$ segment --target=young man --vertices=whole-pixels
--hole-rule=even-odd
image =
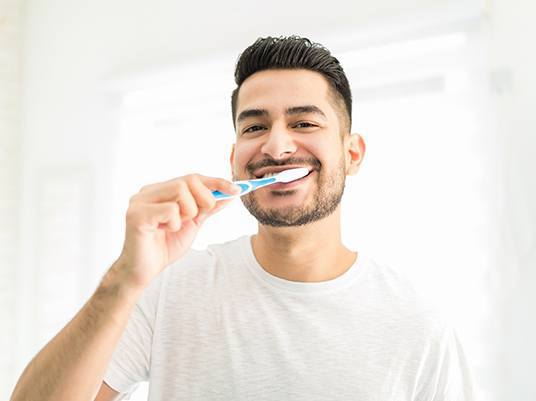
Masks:
[[[231,99],[237,139],[230,156],[234,179],[256,178],[294,167],[307,167],[311,173],[298,181],[262,188],[241,198],[248,211],[259,220],[258,233],[196,251],[189,248],[204,220],[221,209],[231,200],[215,202],[211,191],[233,192],[237,190],[228,180],[192,175],[146,186],[131,199],[127,213],[125,242],[121,255],[108,272],[96,292],[74,319],[34,358],[19,381],[12,400],[117,400],[132,392],[138,382],[150,380],[150,401],[191,400],[420,400],[453,401],[473,399],[466,362],[454,331],[434,311],[426,307],[408,284],[396,272],[343,245],[340,236],[341,204],[346,176],[356,174],[365,154],[365,143],[360,135],[351,134],[351,95],[348,82],[338,61],[323,47],[300,37],[276,38],[259,39],[242,53],[235,72],[237,87]]]

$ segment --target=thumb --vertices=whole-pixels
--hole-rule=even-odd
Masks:
[[[200,212],[193,220],[197,226],[201,226],[205,220],[209,217],[209,213],[205,212]]]
[[[211,210],[208,213],[207,217],[209,217],[215,214],[224,208],[229,204],[235,200],[237,198],[231,198],[229,199],[221,200],[217,202],[216,206]]]

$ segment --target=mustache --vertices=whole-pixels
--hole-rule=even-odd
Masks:
[[[253,171],[265,167],[270,167],[293,166],[297,165],[300,166],[306,166],[311,167],[316,170],[320,169],[321,165],[320,161],[314,158],[289,158],[284,160],[266,159],[252,164],[248,164],[246,168],[249,173],[253,174]]]

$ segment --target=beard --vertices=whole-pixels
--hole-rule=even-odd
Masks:
[[[315,182],[313,184],[314,191],[313,198],[307,204],[277,208],[261,207],[258,201],[258,192],[252,192],[241,197],[242,202],[246,208],[257,220],[260,224],[275,227],[285,227],[302,226],[317,221],[326,217],[333,213],[337,208],[341,201],[344,192],[345,182],[345,178],[344,159],[341,158],[340,162],[337,167],[331,173],[320,168],[316,170],[317,174]],[[272,192],[271,196],[283,197],[288,196],[293,196],[297,190],[289,190]],[[316,165],[321,165],[317,161]]]

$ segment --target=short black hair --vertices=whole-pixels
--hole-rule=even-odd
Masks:
[[[351,129],[352,115],[352,97],[349,83],[341,65],[337,59],[331,55],[330,51],[320,44],[312,42],[309,39],[293,35],[294,36],[267,37],[258,39],[241,53],[237,62],[235,70],[235,81],[238,87],[233,91],[231,100],[233,124],[235,126],[237,100],[240,87],[247,78],[256,72],[273,69],[306,69],[320,73],[326,78],[332,90],[335,101],[343,113],[343,127],[347,125],[347,131]]]

